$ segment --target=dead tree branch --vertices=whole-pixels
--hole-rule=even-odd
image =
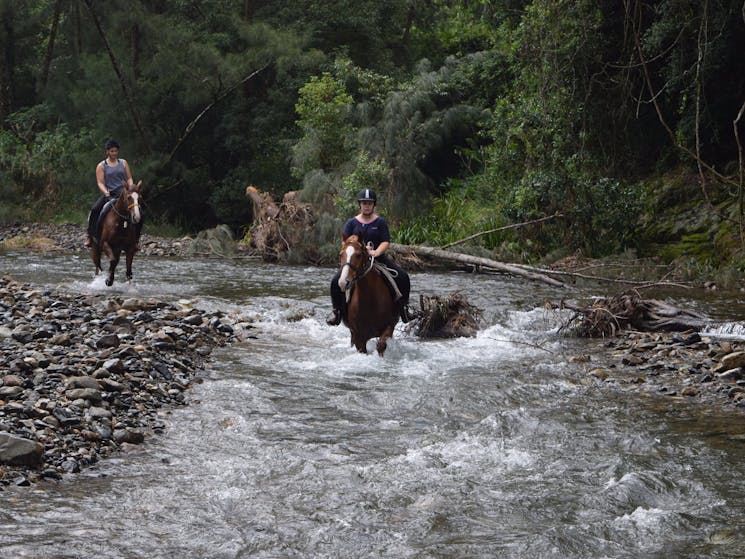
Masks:
[[[446,249],[456,245],[462,244],[468,241],[479,237],[485,235],[497,232],[521,227],[542,222],[559,217],[563,217],[564,216],[557,211],[555,214],[541,218],[520,223],[508,225],[477,233],[460,240],[441,246],[440,249]]]
[[[176,152],[204,115],[208,113],[220,101],[226,97],[239,86],[246,83],[267,68],[271,64],[267,63],[262,67],[243,78],[226,89],[210,103],[206,106],[200,112],[186,127],[169,154],[167,161],[170,162],[173,158]]]

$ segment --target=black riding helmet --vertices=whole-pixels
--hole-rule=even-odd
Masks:
[[[114,139],[110,139],[106,141],[104,145],[104,149],[107,151],[112,148],[116,148],[119,149],[120,147],[119,143]]]
[[[358,193],[357,200],[358,202],[367,201],[371,201],[377,204],[377,200],[376,193],[371,189],[364,189]]]

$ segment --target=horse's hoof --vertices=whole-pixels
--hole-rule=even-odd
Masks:
[[[113,280],[111,280],[107,279],[106,281],[105,279],[105,284],[110,287],[113,283]]]

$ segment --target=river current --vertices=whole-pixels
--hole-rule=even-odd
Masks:
[[[238,314],[254,324],[253,338],[218,350],[189,395],[189,405],[166,414],[167,429],[145,443],[58,482],[0,491],[0,558],[402,558],[678,558],[745,557],[745,451],[743,418],[649,395],[633,395],[593,379],[570,357],[581,354],[601,355],[600,342],[565,338],[557,332],[561,318],[543,304],[577,293],[512,278],[461,273],[412,273],[412,297],[460,292],[483,311],[483,327],[476,337],[441,341],[422,340],[399,324],[385,357],[358,354],[350,345],[347,329],[325,325],[331,269],[272,265],[242,261],[136,258],[133,283],[106,288],[84,256],[0,253],[0,271],[21,280],[82,293],[109,291],[118,295],[172,299]]]

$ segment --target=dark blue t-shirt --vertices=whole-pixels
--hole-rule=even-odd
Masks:
[[[374,248],[378,247],[381,242],[390,242],[391,239],[388,224],[384,218],[379,216],[374,220],[366,225],[362,223],[354,217],[349,219],[346,223],[343,230],[345,236],[357,235],[363,239],[365,244],[372,242]]]

